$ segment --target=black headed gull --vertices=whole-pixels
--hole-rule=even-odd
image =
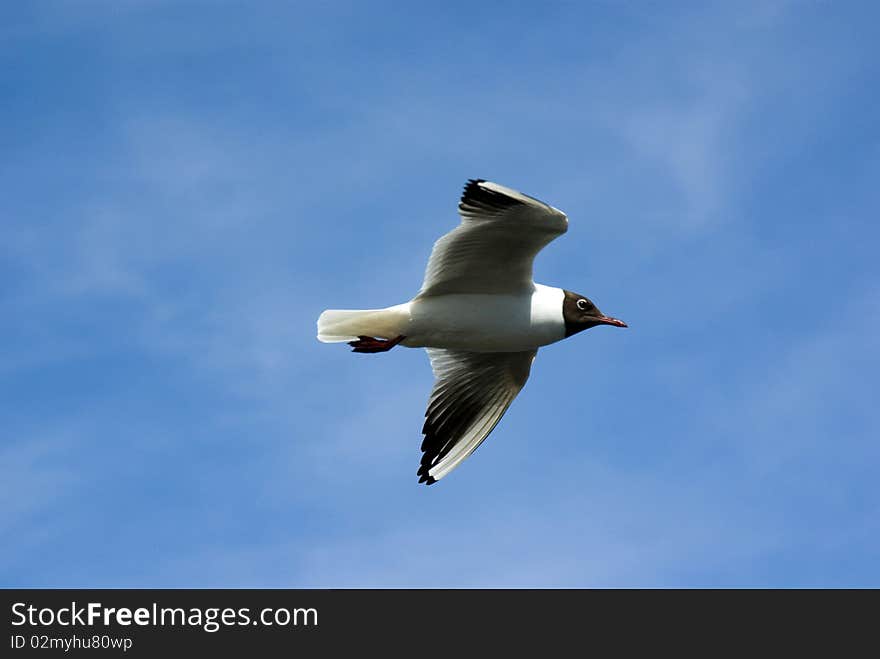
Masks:
[[[526,382],[538,348],[598,325],[628,327],[623,321],[605,315],[586,297],[563,289],[535,284],[532,273],[533,259],[542,248],[567,230],[566,214],[538,200],[498,184],[482,180],[468,180],[458,207],[462,223],[435,243],[420,292],[409,302],[377,310],[325,310],[318,319],[318,339],[323,342],[347,342],[359,353],[385,352],[397,345],[427,349],[436,380],[426,410],[419,480],[431,485],[457,467],[489,435]]]

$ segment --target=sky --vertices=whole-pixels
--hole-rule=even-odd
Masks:
[[[880,408],[877,397],[880,356],[880,161],[878,5],[864,2],[302,3],[117,1],[6,3],[0,11],[0,342],[0,587],[880,587]],[[493,179],[566,211],[570,230],[536,258],[535,280],[583,293],[630,329],[599,327],[540,350],[525,388],[487,441],[451,475],[429,488],[417,484],[420,430],[433,376],[424,350],[402,348],[371,356],[316,342],[315,320],[324,308],[375,308],[405,302],[417,292],[433,242],[457,224],[456,203],[467,178]]]

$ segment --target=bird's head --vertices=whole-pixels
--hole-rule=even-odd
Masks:
[[[600,311],[590,299],[584,296],[565,290],[563,304],[563,317],[565,325],[565,337],[569,336],[598,325],[609,325],[626,328],[627,324],[618,319],[606,316]]]

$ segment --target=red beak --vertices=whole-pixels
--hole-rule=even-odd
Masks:
[[[600,323],[614,326],[619,327],[626,328],[628,327],[626,323],[618,319],[604,316],[600,319]]]

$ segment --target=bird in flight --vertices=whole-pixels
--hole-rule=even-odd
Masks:
[[[532,271],[534,257],[544,246],[567,231],[568,221],[565,213],[538,200],[498,184],[480,179],[467,181],[458,208],[462,223],[438,240],[432,249],[421,289],[411,301],[382,309],[366,310],[325,310],[317,320],[318,339],[323,342],[347,342],[358,353],[381,353],[399,345],[427,350],[435,378],[425,414],[419,481],[430,485],[450,473],[487,438],[526,382],[538,349],[598,325],[628,327],[623,321],[604,315],[588,297],[563,289],[534,283]]]

